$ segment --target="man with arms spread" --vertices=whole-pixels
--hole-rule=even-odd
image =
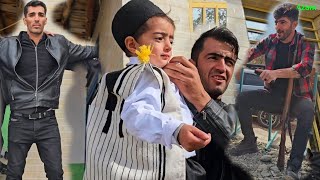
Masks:
[[[286,3],[278,6],[274,12],[275,23],[277,34],[272,34],[262,40],[253,48],[249,52],[248,62],[259,56],[265,55],[266,70],[261,70],[260,78],[264,79],[266,87],[264,90],[259,90],[246,92],[242,92],[237,98],[236,106],[238,111],[239,118],[244,139],[238,146],[231,150],[231,154],[238,156],[249,153],[254,153],[258,151],[255,135],[253,131],[251,119],[251,108],[264,111],[281,113],[284,105],[284,98],[287,90],[289,78],[294,78],[293,94],[291,99],[290,114],[297,118],[298,122],[293,141],[291,154],[287,164],[286,176],[295,179],[299,178],[298,173],[300,169],[308,139],[308,135],[311,129],[314,113],[312,100],[312,88],[309,75],[311,72],[314,59],[314,54],[315,50],[314,45],[304,40],[303,35],[299,33],[295,30],[298,24],[298,18],[299,12],[293,4]]]
[[[27,28],[27,32],[22,31],[18,36],[0,39],[0,69],[1,91],[3,98],[2,104],[10,104],[11,112],[9,131],[8,160],[8,166],[7,179],[22,179],[28,151],[33,143],[36,143],[41,160],[44,164],[47,178],[54,180],[63,179],[63,172],[62,168],[60,135],[54,109],[58,108],[60,92],[60,88],[64,70],[67,64],[86,59],[93,58],[98,56],[97,48],[91,47],[85,47],[73,44],[61,35],[47,36],[43,31],[47,22],[46,13],[46,6],[42,1],[31,0],[24,8],[24,16],[23,20]]]

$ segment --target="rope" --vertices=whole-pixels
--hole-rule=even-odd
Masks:
[[[18,21],[8,26],[1,29],[0,28],[0,32],[13,26],[19,23],[21,20]]]

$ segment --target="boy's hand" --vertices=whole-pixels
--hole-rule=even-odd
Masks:
[[[204,147],[211,142],[211,135],[204,132],[195,127],[190,125],[184,124],[181,128],[178,135],[178,140],[181,146],[186,150],[190,152],[196,150],[200,149]]]

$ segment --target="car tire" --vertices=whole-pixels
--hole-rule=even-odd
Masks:
[[[265,128],[268,128],[269,122],[268,118],[270,113],[269,113],[262,111],[258,111],[257,114],[257,120],[258,124]],[[279,127],[280,123],[281,119],[280,121],[281,116],[276,114],[271,114],[272,120],[272,127],[273,129]]]

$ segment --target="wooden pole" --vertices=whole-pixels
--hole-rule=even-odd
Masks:
[[[284,108],[281,117],[281,138],[279,152],[278,157],[277,166],[281,171],[284,170],[285,152],[286,131],[286,123],[289,122],[289,117],[288,115],[291,102],[292,93],[293,87],[293,78],[290,78],[288,84],[287,92],[285,102]]]

